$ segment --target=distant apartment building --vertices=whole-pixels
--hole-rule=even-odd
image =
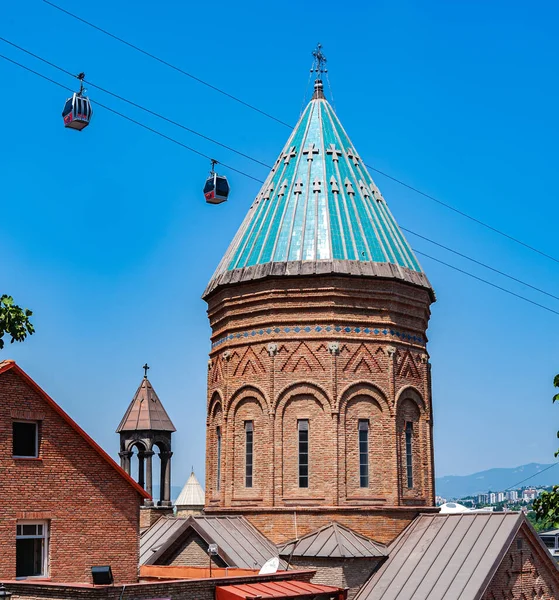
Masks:
[[[497,502],[503,502],[506,500],[506,496],[505,492],[498,492],[497,495]]]
[[[508,501],[518,501],[518,492],[515,490],[511,490],[506,493]]]
[[[477,498],[478,505],[479,504],[488,504],[489,502],[489,495],[487,494],[479,494]]]
[[[435,498],[435,502],[436,506],[440,506],[444,504],[446,504],[447,501],[448,500],[440,496],[436,496]]]
[[[537,498],[538,494],[536,490],[532,488],[533,489],[525,489],[522,497],[523,501],[528,502],[533,500]]]
[[[491,504],[495,504],[497,501],[497,494],[493,492],[489,493],[489,503]]]

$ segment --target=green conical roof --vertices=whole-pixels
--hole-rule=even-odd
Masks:
[[[385,201],[330,105],[324,98],[321,81],[316,81],[314,97],[307,106],[208,285],[205,295],[223,285],[268,277],[337,273],[349,275],[400,279],[430,289],[430,284],[412,250],[393,217]]]

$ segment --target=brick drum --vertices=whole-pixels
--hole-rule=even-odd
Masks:
[[[137,490],[125,479],[65,420],[48,404],[37,390],[22,378],[15,368],[0,374],[0,460],[1,502],[0,537],[2,544],[0,555],[0,579],[13,580],[16,575],[16,522],[22,519],[36,519],[49,521],[49,579],[54,582],[91,582],[91,565],[111,565],[116,583],[127,583],[137,581],[139,553],[139,507],[141,499]],[[39,457],[34,459],[12,459],[12,423],[15,418],[39,422]]]
[[[271,278],[219,287],[206,297],[213,342],[208,368],[206,483],[206,512],[243,514],[276,543],[294,538],[294,527],[300,536],[334,520],[375,539],[388,543],[420,512],[434,506],[434,498],[430,366],[425,344],[432,294],[428,289],[397,280],[330,275]],[[309,420],[309,488],[298,487],[298,419]],[[369,487],[360,487],[359,469],[358,420],[369,420]],[[254,422],[254,464],[253,487],[245,487],[245,421]],[[412,422],[412,487],[408,487],[406,463],[405,423]],[[221,434],[221,475],[218,489],[217,475],[218,427]]]

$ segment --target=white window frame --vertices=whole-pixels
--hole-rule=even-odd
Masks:
[[[13,424],[18,423],[31,424],[35,425],[35,453],[33,456],[23,455],[12,455],[12,458],[19,459],[34,459],[39,458],[39,423],[38,421],[19,419],[13,419],[12,422],[12,437],[13,435]],[[12,449],[13,447],[13,438],[12,440]]]
[[[49,543],[50,539],[49,522],[45,520],[18,520],[16,523],[16,541],[22,539],[40,539],[43,541],[42,548],[41,574],[36,575],[16,576],[16,580],[22,580],[44,578],[49,577]],[[43,525],[42,534],[28,535],[30,534],[23,534],[23,527],[21,534],[18,534],[18,528],[25,525]]]

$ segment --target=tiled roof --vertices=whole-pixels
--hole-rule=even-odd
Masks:
[[[521,513],[491,513],[433,514],[419,515],[389,547],[389,558],[360,590],[355,600],[402,600],[410,598],[417,600],[479,600],[482,596],[525,519]],[[544,547],[534,534],[534,542]]]
[[[218,554],[228,567],[235,567],[249,569],[261,568],[268,559],[279,555],[276,546],[262,534],[242,516],[191,516],[186,518],[174,517],[162,517],[143,533],[140,540],[140,565],[150,565],[157,564],[158,559],[163,556],[175,545],[180,545],[180,540],[186,538],[194,530],[207,544],[214,543],[218,545]]]
[[[115,470],[117,475],[124,479],[142,498],[151,499],[150,495],[133,479],[97,444],[62,408],[22,369],[12,360],[5,360],[0,362],[0,375],[8,371],[12,371],[22,378],[31,388],[35,390],[54,411],[75,431],[90,445],[97,454]]]
[[[174,432],[176,430],[151,384],[148,379],[144,377],[116,432],[141,430],[160,431],[167,431]]]
[[[357,533],[352,530],[334,522],[299,539],[288,542],[280,547],[279,552],[280,556],[285,557],[293,556],[300,557],[345,558],[360,558],[383,557],[388,556],[388,550],[385,545],[374,541]]]
[[[401,279],[432,290],[411,248],[398,226],[384,199],[333,110],[318,86],[313,98],[303,113],[206,289],[206,295],[221,285],[268,276],[329,273]]]
[[[182,506],[198,506],[203,507],[205,503],[205,494],[201,485],[193,472],[192,472],[186,483],[175,502],[175,505],[180,508]]]

